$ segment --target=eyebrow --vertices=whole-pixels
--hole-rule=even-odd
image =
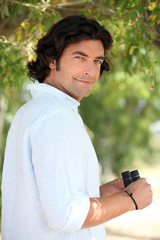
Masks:
[[[79,51],[75,51],[77,52],[73,52],[72,55],[76,55],[77,54],[82,56],[89,57],[86,53]],[[94,58],[97,59],[105,60],[105,57],[103,56],[98,56]]]

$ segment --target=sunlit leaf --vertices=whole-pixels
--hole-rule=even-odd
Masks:
[[[137,49],[139,47],[137,46],[131,46],[129,50],[129,54],[132,55],[134,51],[134,49]]]
[[[17,37],[17,41],[20,42],[22,38],[22,31],[21,27],[19,27],[16,32]]]
[[[151,11],[157,6],[156,2],[151,2],[147,7],[147,9]]]
[[[152,80],[151,89],[154,90],[155,88],[155,83],[154,79]]]

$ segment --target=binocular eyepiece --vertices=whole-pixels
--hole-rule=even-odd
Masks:
[[[131,183],[139,179],[140,177],[138,170],[136,170],[129,172],[130,171],[126,171],[121,173],[125,187],[126,187]]]

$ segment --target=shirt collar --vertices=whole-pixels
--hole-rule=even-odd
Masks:
[[[35,82],[37,83],[27,85],[27,89],[29,89],[33,98],[34,98],[40,95],[45,94],[53,95],[62,101],[69,106],[76,112],[78,111],[78,107],[80,104],[79,102],[67,94],[60,90],[52,86],[45,83],[39,83]]]

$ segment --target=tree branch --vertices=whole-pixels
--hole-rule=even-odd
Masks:
[[[160,50],[160,40],[154,40],[153,42],[152,40],[152,45],[156,47],[156,48]]]
[[[69,7],[78,6],[84,4],[82,1],[79,1],[66,3],[50,4],[46,4],[36,5],[29,3],[23,2],[19,2],[15,0],[6,0],[12,4],[15,4],[27,7],[34,8],[45,8],[43,7],[50,8],[48,7],[58,8]]]
[[[0,26],[0,36],[6,24],[9,22],[10,18],[8,16],[2,23]]]
[[[88,0],[87,2],[92,4],[93,5],[98,7],[104,10],[107,14],[112,15],[116,15],[116,12],[115,11],[104,6],[100,4],[96,1],[92,0]]]
[[[84,1],[83,3],[81,0],[80,1],[76,1],[65,3],[60,3],[56,5],[58,8],[71,7],[75,6],[84,5]],[[52,6],[52,5],[51,4],[51,6]]]
[[[19,2],[15,0],[8,0],[6,1],[12,3],[10,4],[15,4],[27,7],[37,8],[42,6],[37,5],[39,6],[37,6],[33,4],[21,2]],[[44,5],[43,6],[44,8]]]
[[[16,4],[30,8],[37,8],[45,9],[51,8],[62,9],[67,8],[69,9],[78,6],[83,6],[86,4],[81,0],[79,0],[65,3],[51,4],[46,4],[36,5],[29,3],[24,2],[20,2],[16,0],[6,0],[12,4]],[[115,16],[117,12],[104,6],[99,3],[95,0],[87,0],[86,3],[92,4],[91,5],[99,8],[104,10],[108,15],[112,15]],[[138,32],[146,39],[155,47],[158,49],[160,49],[160,43],[159,38],[153,40],[148,34],[146,30],[144,33],[141,31]],[[147,23],[149,20],[148,12],[146,10],[144,14],[144,19],[145,19]],[[150,28],[154,33],[157,37],[159,37],[159,33],[155,34],[156,29],[153,29],[150,25]],[[0,30],[1,30],[3,26],[1,27],[0,25]],[[143,24],[145,24],[144,22]]]
[[[160,39],[160,34],[156,28],[156,24],[153,25],[155,26],[151,26],[150,23],[149,13],[145,8],[147,5],[145,1],[143,1],[144,11],[144,18],[147,24],[146,23],[147,27],[147,29],[149,24],[150,28],[154,34],[157,38],[156,40],[152,40],[147,33],[146,31],[145,34],[146,39],[147,39],[152,42],[152,46],[153,44],[156,48],[160,49],[160,41],[159,37]]]
[[[160,50],[160,40],[156,40],[158,39],[154,40],[150,37],[146,31],[144,33],[140,31],[138,31],[140,34],[141,35],[146,39],[155,47]]]
[[[12,4],[16,4],[27,7],[34,8],[45,8],[43,7],[50,8],[56,8],[60,9],[64,8],[68,7],[67,8],[76,6],[80,6],[85,4],[82,0],[65,3],[51,4],[46,4],[36,5],[28,3],[23,2],[19,2],[15,0],[6,0]],[[116,12],[115,11],[104,6],[100,4],[96,1],[92,0],[88,0],[87,2],[93,4],[91,5],[96,6],[104,10],[107,14],[112,15],[116,15]]]

